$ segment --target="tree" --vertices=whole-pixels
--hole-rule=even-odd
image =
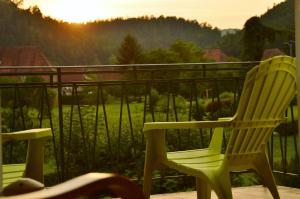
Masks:
[[[178,40],[172,44],[170,48],[170,51],[175,52],[173,53],[177,54],[179,62],[187,63],[192,62],[198,62],[203,61],[206,59],[203,57],[203,53],[200,48],[197,47],[194,43],[180,40]]]
[[[142,50],[140,45],[136,39],[132,36],[129,33],[124,39],[120,47],[118,52],[119,54],[117,57],[118,64],[136,64],[141,62],[141,58]]]
[[[244,26],[243,45],[244,45],[243,54],[243,59],[246,60],[261,60],[262,55],[265,48],[265,43],[266,45],[267,40],[272,41],[275,39],[275,35],[276,31],[273,29],[263,25],[260,18],[258,17],[253,17],[246,21],[246,22]]]
[[[167,49],[159,48],[150,51],[144,54],[144,63],[153,64],[170,63],[174,63],[179,62],[179,60],[178,55],[174,52]]]
[[[229,33],[223,36],[219,43],[219,45],[223,52],[225,52],[225,54],[230,56],[239,57],[241,56],[242,46],[242,31],[239,30],[234,33]]]

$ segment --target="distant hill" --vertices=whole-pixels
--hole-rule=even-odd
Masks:
[[[124,36],[129,33],[135,36],[142,45],[142,46],[146,48],[150,48],[169,47],[170,44],[179,39],[193,42],[202,48],[215,46],[220,38],[221,34],[217,28],[213,28],[209,25],[205,23],[200,24],[196,21],[192,21],[181,18],[171,17],[166,17],[162,16],[157,18],[153,17],[146,17],[123,19],[115,19],[111,21],[100,21],[95,23],[87,24],[87,28],[92,29],[100,35],[108,39],[112,39],[115,43],[120,43]]]
[[[275,5],[264,13],[260,17],[262,24],[273,29],[278,32],[273,41],[265,43],[265,48],[279,48],[284,52],[288,54],[289,50],[290,50],[286,44],[289,40],[294,40],[295,31],[294,12],[294,0],[287,0],[276,5]],[[234,33],[225,30],[227,34],[222,33],[222,38],[219,43],[220,47],[227,55],[237,57],[241,57],[243,46],[243,39],[244,29],[238,30]]]
[[[39,9],[35,7],[25,10],[21,10],[9,0],[0,0],[0,47],[17,46],[38,46],[46,55],[53,64],[61,64],[65,65],[76,64],[97,64],[101,63],[105,64],[109,62],[109,57],[115,54],[123,39],[129,33],[134,36],[145,50],[155,48],[167,48],[175,41],[179,39],[192,42],[203,48],[216,47],[221,37],[221,33],[219,29],[212,27],[206,23],[200,24],[196,21],[186,20],[181,18],[171,17],[147,17],[124,19],[115,19],[108,21],[99,21],[91,23],[78,25],[70,24],[56,21],[50,18],[44,18]]]
[[[280,3],[276,5],[272,8],[268,10],[265,14],[261,15],[261,19],[264,24],[270,27],[281,30],[285,30],[290,32],[294,32],[295,28],[294,14],[294,7],[295,1],[293,0],[287,0],[285,1]]]

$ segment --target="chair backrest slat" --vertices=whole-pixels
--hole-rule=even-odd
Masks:
[[[260,64],[249,71],[246,77],[238,109],[233,121],[233,130],[226,150],[226,154],[236,160],[240,156],[246,157],[247,153],[250,157],[251,154],[263,152],[266,144],[270,137],[275,127],[279,125],[279,123],[283,121],[285,112],[296,93],[296,72],[295,61],[293,58],[286,56],[280,56],[264,61]]]

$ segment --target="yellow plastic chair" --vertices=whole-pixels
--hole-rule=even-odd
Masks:
[[[152,170],[168,167],[175,169],[183,173],[196,177],[197,198],[210,198],[212,188],[216,193],[220,199],[228,199],[232,198],[230,175],[230,171],[242,171],[252,169],[260,176],[264,185],[267,186],[274,198],[280,198],[278,192],[272,172],[265,151],[267,143],[274,130],[280,123],[284,121],[284,113],[296,93],[296,73],[295,60],[287,56],[278,56],[260,63],[247,73],[237,112],[232,118],[222,118],[217,121],[166,122],[144,123],[144,131],[146,139],[146,153],[144,171],[144,183],[143,190],[147,198],[149,198],[151,188],[152,174]],[[194,128],[214,128],[214,132],[209,148],[183,151],[166,152],[165,129],[192,129]],[[223,139],[223,127],[231,128],[231,132],[228,144],[226,148],[225,155],[221,153]]]
[[[50,128],[42,128],[38,129],[33,129],[16,132],[10,133],[2,133],[2,144],[10,141],[23,140],[28,140],[28,146],[27,150],[26,163],[18,164],[8,164],[2,166],[3,170],[3,187],[5,187],[9,184],[23,177],[30,178],[38,181],[42,183],[44,182],[43,168],[44,158],[44,146],[46,141],[52,137],[52,133]]]

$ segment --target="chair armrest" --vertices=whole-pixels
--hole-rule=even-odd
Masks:
[[[50,138],[52,137],[52,133],[50,128],[41,128],[37,129],[33,129],[21,131],[8,133],[1,133],[2,137],[2,142],[4,143],[9,141],[18,140],[29,140],[45,138]]]
[[[176,122],[153,122],[145,123],[144,126],[143,131],[145,132],[153,130],[164,129],[184,129],[203,128],[208,128],[225,127],[229,127],[231,124],[232,120],[230,120],[226,118],[227,119],[216,121],[196,121]]]
[[[24,140],[28,140],[27,154],[26,159],[26,165],[23,177],[31,178],[38,181],[42,183],[44,182],[43,168],[44,160],[44,146],[47,140],[51,138],[52,136],[52,132],[50,128],[41,128],[37,129],[33,129],[21,131],[10,133],[3,133],[1,134],[2,138],[2,142],[5,143],[9,141]]]
[[[221,118],[217,121],[197,121],[175,122],[155,122],[145,123],[143,131],[144,131],[146,140],[147,140],[146,152],[147,159],[149,156],[149,161],[154,161],[155,163],[158,156],[162,159],[166,159],[166,147],[165,134],[164,129],[184,129],[207,128],[217,128],[218,130],[216,134],[223,133],[223,130],[217,127],[228,127],[231,125],[233,118]],[[222,142],[222,135],[224,134],[218,135],[214,134],[211,146],[215,148],[220,152],[220,146]],[[215,145],[218,146],[219,147],[215,147]]]
[[[52,187],[38,191],[33,192],[14,196],[4,197],[0,197],[4,199],[38,199],[42,198],[46,199],[50,198],[54,199],[65,198],[75,198],[86,195],[87,196],[98,193],[102,190],[110,190],[117,195],[122,198],[127,199],[143,199],[145,198],[140,188],[135,184],[126,178],[119,176],[115,174],[103,173],[88,173]]]

